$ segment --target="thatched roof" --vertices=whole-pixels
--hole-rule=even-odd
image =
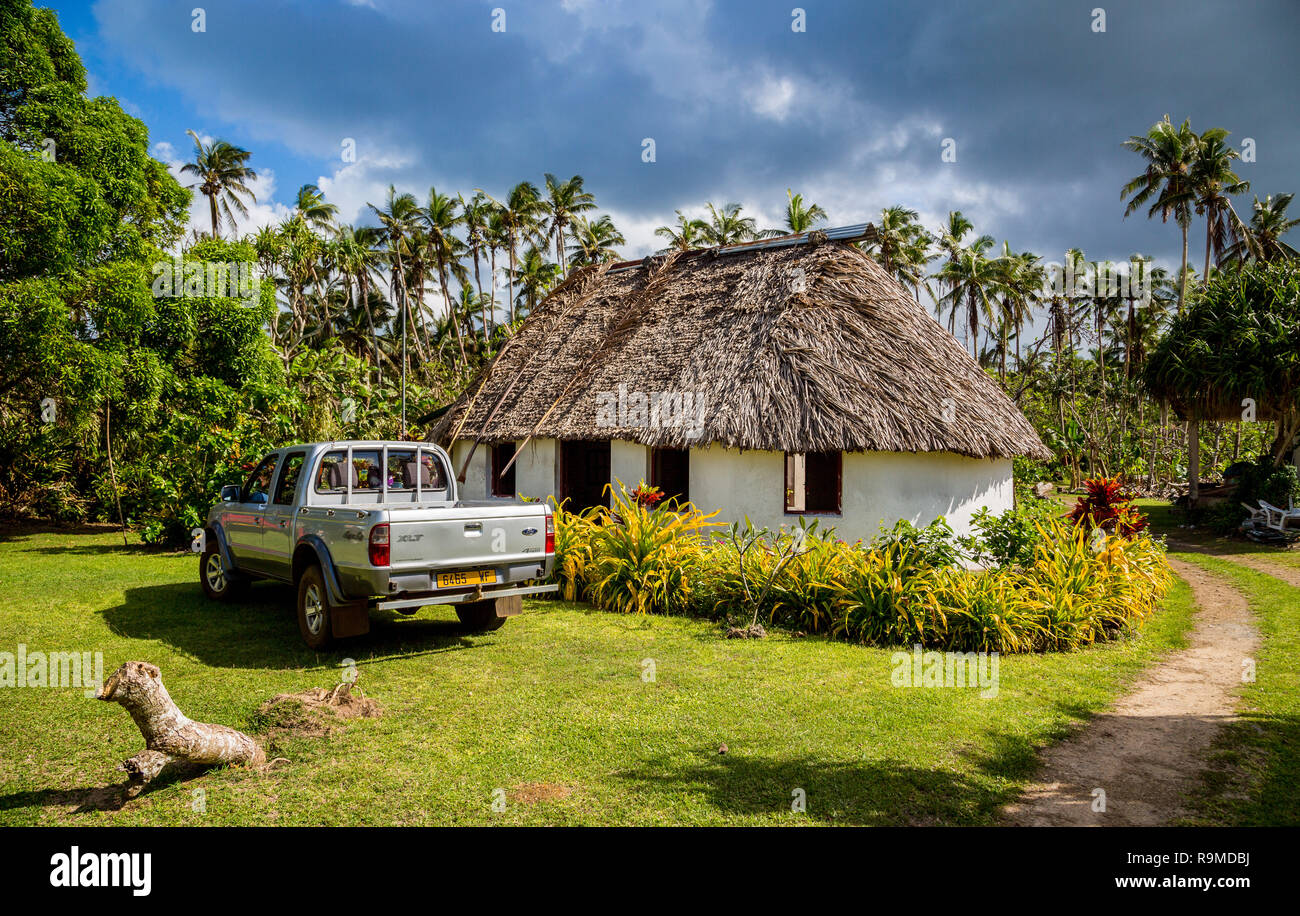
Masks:
[[[678,252],[631,264],[578,270],[540,304],[491,364],[438,420],[430,435],[436,441],[475,439],[490,443],[537,438],[630,440],[653,446],[685,447],[716,443],[743,449],[790,451],[946,451],[974,457],[1051,456],[1027,421],[1001,389],[903,287],[856,246],[822,239],[786,247]],[[599,414],[620,386],[639,392],[702,392],[705,422],[696,436],[684,424],[608,425],[609,413]]]

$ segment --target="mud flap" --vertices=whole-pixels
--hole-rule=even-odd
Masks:
[[[368,604],[364,601],[336,605],[330,608],[331,630],[334,638],[343,638],[364,635],[370,631],[370,620]]]
[[[495,610],[496,616],[500,618],[515,616],[522,613],[522,596],[517,595],[494,598]]]

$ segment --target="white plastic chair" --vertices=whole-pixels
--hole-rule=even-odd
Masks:
[[[1290,506],[1286,509],[1282,509],[1260,498],[1259,504],[1265,515],[1265,524],[1268,528],[1285,533],[1291,530],[1300,529],[1300,511]]]

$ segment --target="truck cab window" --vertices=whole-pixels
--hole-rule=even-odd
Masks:
[[[304,452],[294,452],[287,456],[279,475],[273,502],[278,505],[292,505],[305,456]]]
[[[273,474],[278,458],[278,454],[272,454],[263,459],[261,463],[255,468],[242,489],[240,501],[244,503],[264,504],[268,502]]]

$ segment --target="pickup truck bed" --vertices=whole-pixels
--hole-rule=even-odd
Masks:
[[[462,621],[473,629],[494,629],[520,610],[522,595],[554,592],[558,586],[544,583],[553,565],[554,521],[548,505],[503,500],[477,504],[460,503],[446,452],[431,444],[388,441],[345,441],[291,446],[271,453],[256,466],[243,486],[228,485],[194,542],[201,552],[200,581],[209,598],[232,600],[250,580],[264,578],[296,585],[300,631],[308,645],[320,649],[335,637],[360,635],[368,631],[370,609],[392,609],[407,613],[431,604],[454,604]]]

